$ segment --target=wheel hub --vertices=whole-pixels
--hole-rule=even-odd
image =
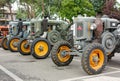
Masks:
[[[29,46],[30,45],[26,44],[25,43],[24,48],[28,48]]]
[[[39,49],[41,51],[43,51],[44,47],[42,46],[40,46]]]
[[[96,56],[93,56],[93,61],[97,66],[99,59],[98,55],[94,55]]]
[[[60,52],[61,56],[61,57],[65,57],[67,54],[68,53],[64,50]]]
[[[55,36],[51,37],[51,41],[55,43],[56,41],[57,43],[57,35],[53,35]]]
[[[106,40],[106,46],[109,50],[110,49],[113,47],[113,41],[111,39],[107,39],[109,40]]]
[[[17,47],[18,43],[19,42],[15,42],[14,41],[13,46]]]

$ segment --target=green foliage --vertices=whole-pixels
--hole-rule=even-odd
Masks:
[[[104,4],[106,0],[89,0],[90,2],[90,4],[91,2],[96,13],[98,12],[102,12],[102,9]]]
[[[0,0],[0,7],[4,6],[6,1],[4,0]]]
[[[5,6],[9,5],[7,4],[10,3],[11,4],[15,2],[15,0],[0,0],[0,7]]]
[[[17,14],[16,18],[19,19],[19,18],[26,19],[27,15],[25,12],[25,10],[20,9],[17,11]]]
[[[87,0],[68,0],[70,1],[66,0],[63,0],[62,3],[60,11],[60,15],[63,17],[65,17],[71,20],[71,19],[73,16],[77,16],[79,14],[84,15],[82,14],[87,14],[88,16],[95,15],[95,14],[92,4]]]
[[[28,4],[28,5],[32,6],[32,7],[34,10],[36,16],[43,11],[43,7],[44,9],[44,14],[50,15],[57,14],[63,17],[63,18],[65,17],[69,19],[70,19],[74,16],[78,16],[76,15],[80,14],[84,15],[82,14],[87,14],[88,16],[95,15],[94,9],[92,5],[89,1],[90,0],[68,0],[70,1],[66,0],[33,0],[35,1],[31,0],[20,0],[21,4],[24,3]]]
[[[25,7],[24,9],[19,8],[17,12],[17,17],[29,18],[29,16],[31,16],[30,18],[35,17],[39,14],[43,12],[44,10],[44,14],[48,14],[51,15],[55,14],[59,15],[63,18],[65,17],[71,20],[71,19],[73,16],[77,16],[79,14],[84,15],[82,14],[87,14],[88,16],[95,15],[97,11],[98,12],[101,12],[101,10],[105,0],[19,0],[21,4],[21,5]],[[0,0],[0,6],[9,3],[7,2],[12,3],[17,0]],[[33,15],[34,13],[34,17]]]

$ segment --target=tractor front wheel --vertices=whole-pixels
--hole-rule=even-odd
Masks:
[[[17,46],[18,48],[18,43],[20,39],[18,38],[20,37],[15,37],[11,38],[8,42],[8,46],[9,50],[13,52],[17,52],[18,50]]]
[[[107,55],[102,45],[98,43],[91,43],[93,44],[89,44],[85,49],[82,56],[82,61],[81,59],[83,69],[89,74],[91,75],[96,74],[98,74],[102,72],[105,67],[105,66],[107,62]]]
[[[19,51],[21,55],[30,55],[31,50],[30,49],[30,45],[28,41],[26,40],[28,39],[24,39],[20,40],[20,41],[18,45],[18,51]]]
[[[8,50],[8,47],[7,43],[8,41],[6,37],[2,39],[1,46],[4,50]]]
[[[49,41],[43,38],[38,38],[34,40],[31,47],[32,55],[34,57],[37,59],[43,59],[47,58],[49,54],[51,49],[51,45],[50,45]]]
[[[67,41],[60,41],[56,43],[53,47],[51,53],[51,57],[54,63],[58,66],[65,66],[69,65],[72,61],[73,59],[73,55],[71,55],[69,54],[70,50],[72,47]]]

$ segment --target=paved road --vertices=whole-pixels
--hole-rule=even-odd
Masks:
[[[116,54],[116,55],[107,65],[107,66],[103,72],[104,73],[102,73],[98,75],[93,75],[91,76],[86,74],[83,70],[81,66],[80,59],[80,57],[76,57],[69,66],[63,67],[57,67],[52,61],[50,57],[49,57],[46,59],[38,60],[33,58],[31,55],[27,56],[23,56],[18,53],[12,52],[11,53],[8,49],[7,51],[0,48],[0,81],[120,81],[120,54]]]

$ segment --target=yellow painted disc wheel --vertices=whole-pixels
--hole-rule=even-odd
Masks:
[[[103,52],[99,49],[95,49],[91,52],[90,56],[89,61],[90,59],[90,65],[93,69],[97,71],[97,70],[103,66],[104,62],[104,56]]]
[[[9,47],[10,51],[15,52],[19,51],[18,50],[17,45],[19,41],[19,38],[13,38],[11,39],[10,39],[9,43]]]
[[[18,48],[20,47],[19,52],[23,55],[29,55],[31,51],[30,50],[30,45],[25,45],[29,43],[28,42],[27,40],[22,40],[20,43],[19,47]]]
[[[70,64],[72,62],[74,55],[70,55],[70,51],[72,47],[73,46],[69,45],[71,44],[66,41],[61,40],[63,41],[58,41],[53,47],[51,51],[51,57],[53,62],[58,66],[66,66]]]
[[[40,41],[37,43],[36,44],[34,48],[35,52],[38,56],[45,56],[47,54],[48,50],[49,50],[48,45],[45,41]]]
[[[70,55],[68,54],[64,56],[61,55],[62,50],[64,52],[65,51],[69,52],[70,50],[71,49],[67,46],[60,46],[57,53],[58,57],[58,59],[62,62],[66,62],[70,59]]]
[[[2,48],[6,50],[8,50],[7,42],[8,42],[7,38],[3,38],[1,44]]]
[[[35,40],[34,40],[31,47],[32,48],[32,52],[31,52],[34,58],[35,57],[37,59],[43,59],[47,58],[50,53],[51,46],[48,40],[47,40],[43,38],[39,38]]]
[[[82,66],[85,72],[86,72],[91,75],[96,74],[98,74],[102,72],[105,67],[107,63],[107,54],[104,48],[101,44],[97,43],[91,43],[93,44],[88,44],[84,49],[82,56],[81,63],[82,61]]]

